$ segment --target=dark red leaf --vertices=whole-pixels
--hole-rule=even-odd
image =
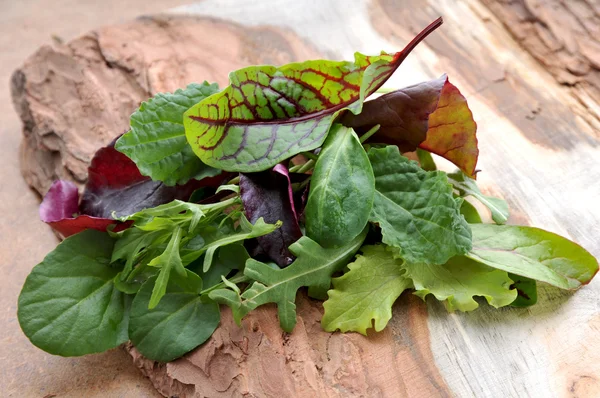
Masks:
[[[413,151],[417,148],[425,149],[449,160],[470,176],[474,176],[478,153],[475,121],[464,97],[456,87],[449,82],[445,74],[438,79],[408,87],[382,96],[374,100],[365,102],[362,112],[358,116],[348,112],[341,119],[341,123],[363,133],[379,123],[382,127],[369,141],[396,145],[404,152]]]
[[[294,258],[288,247],[302,236],[294,206],[293,192],[287,168],[282,165],[277,165],[271,170],[255,173],[240,174],[240,195],[243,203],[246,216],[253,223],[261,217],[268,223],[283,222],[282,227],[267,235],[257,238],[258,243],[266,255],[281,267],[287,266],[293,262]]]

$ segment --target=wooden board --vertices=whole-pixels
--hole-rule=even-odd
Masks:
[[[445,71],[466,96],[478,123],[481,154],[479,181],[487,191],[506,198],[513,212],[510,222],[535,225],[572,238],[600,258],[600,213],[596,208],[600,196],[599,129],[589,109],[594,100],[586,104],[520,45],[490,10],[476,0],[452,1],[393,0],[305,2],[285,0],[249,3],[232,0],[210,0],[177,9],[177,13],[202,15],[199,24],[178,30],[166,19],[158,19],[162,34],[148,40],[129,26],[103,29],[95,36],[105,58],[125,77],[158,82],[156,87],[169,89],[186,84],[187,79],[225,81],[227,71],[241,64],[259,61],[281,63],[318,54],[334,59],[351,59],[354,51],[370,53],[400,49],[417,31],[441,14],[446,24],[411,55],[387,86],[398,87],[436,77]],[[226,310],[221,328],[206,345],[178,361],[163,366],[141,358],[130,348],[135,360],[163,394],[185,396],[228,396],[246,393],[258,396],[452,396],[502,397],[523,396],[549,397],[562,396],[595,397],[600,393],[600,281],[596,281],[574,294],[542,286],[538,305],[529,309],[493,309],[484,304],[476,312],[448,314],[441,304],[429,299],[426,304],[405,293],[394,307],[394,317],[386,331],[365,338],[354,334],[327,334],[318,329],[319,305],[300,297],[300,323],[291,337],[279,332],[273,309],[267,307],[246,318],[243,330],[232,324]],[[154,48],[173,48],[174,57],[143,58]],[[135,43],[137,51],[124,49],[121,43]],[[203,65],[193,70],[182,65]],[[207,16],[228,22],[206,20]],[[496,2],[484,0],[491,8]]]

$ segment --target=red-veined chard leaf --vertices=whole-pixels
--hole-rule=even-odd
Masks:
[[[295,258],[288,248],[293,243],[297,241],[302,235],[294,205],[294,200],[288,171],[285,166],[278,164],[271,170],[255,173],[240,174],[240,194],[244,207],[245,213],[250,222],[255,223],[260,217],[264,218],[267,223],[272,224],[282,220],[282,226],[270,234],[262,236],[256,238],[263,252],[272,260],[283,267],[292,263]]]
[[[364,100],[384,84],[415,46],[443,23],[440,17],[422,31],[401,51],[394,54],[383,53],[377,56],[367,56],[356,52],[354,62],[320,60],[289,64],[280,67],[268,66],[252,66],[233,72],[229,75],[230,85],[223,90],[201,101],[184,114],[184,123],[187,139],[194,151],[204,163],[223,170],[250,172],[265,170],[298,153],[319,147],[324,141],[332,123],[342,110],[347,109],[355,113],[360,112]]]
[[[362,112],[356,116],[349,111],[341,118],[341,123],[363,133],[378,124],[382,127],[371,137],[370,142],[386,143],[396,145],[404,152],[411,151],[420,148],[441,156],[452,162],[469,176],[474,177],[478,154],[476,131],[477,127],[465,98],[455,86],[450,83],[445,74],[438,79],[418,84],[386,94],[374,100],[365,102]]]

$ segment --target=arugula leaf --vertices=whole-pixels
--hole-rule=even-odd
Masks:
[[[341,245],[357,236],[364,228],[368,221],[373,205],[375,190],[375,181],[371,164],[367,155],[357,136],[352,129],[335,124],[332,128],[319,155],[311,180],[311,186],[305,211],[306,229],[306,235],[323,246],[328,247]]]
[[[265,170],[298,153],[311,150],[321,146],[333,121],[342,110],[349,109],[355,113],[360,112],[363,101],[387,80],[416,45],[443,23],[441,17],[426,28],[400,52],[375,56],[366,56],[356,52],[354,62],[338,62],[322,60],[288,64],[280,67],[268,66],[250,66],[229,74],[230,85],[222,91],[199,102],[184,114],[184,122],[187,139],[194,151],[204,163],[224,170],[250,172]]]
[[[205,288],[209,288],[221,282],[221,277],[226,276],[233,270],[243,270],[247,259],[251,258],[241,242],[220,247],[214,257],[213,262],[210,268],[206,273],[202,273],[202,280],[203,278]],[[189,268],[191,269],[195,268],[192,263]],[[202,262],[200,262],[200,270],[202,267]]]
[[[473,234],[473,249],[467,256],[474,260],[495,268],[543,282],[565,289],[575,289],[589,282],[598,271],[598,261],[588,252],[577,244],[556,234],[532,227],[482,224],[474,224],[470,226]]]
[[[137,166],[141,174],[162,182],[166,185],[171,186],[178,184],[184,184],[193,178],[198,179],[218,175],[220,171],[203,164],[193,152],[186,139],[183,124],[183,115],[190,107],[211,95],[219,91],[217,83],[210,84],[206,81],[201,84],[194,83],[172,93],[160,93],[147,101],[142,103],[139,109],[131,115],[131,131],[123,135],[116,143],[115,148],[129,157]]]
[[[446,300],[448,310],[472,311],[478,307],[478,303],[474,300],[473,296],[484,296],[489,304],[497,308],[511,304],[517,296],[517,291],[511,287],[513,283],[506,272],[492,268],[462,256],[458,256],[450,259],[446,264],[439,265],[404,263],[403,267],[407,270],[406,276],[412,279],[416,290],[414,294],[424,299],[428,294],[432,294],[440,301]]]
[[[462,171],[458,170],[448,174],[448,180],[459,192],[460,196],[471,196],[475,198],[487,207],[491,212],[493,221],[497,224],[503,224],[507,222],[509,214],[508,204],[502,199],[483,195],[477,185],[475,180],[466,176]]]
[[[156,278],[149,279],[142,287],[132,303],[129,330],[129,334],[132,342],[143,355],[153,360],[167,362],[175,359],[190,351],[206,341],[212,334],[220,322],[220,313],[218,305],[212,301],[198,295],[202,287],[201,280],[198,276],[186,269],[187,277],[182,278],[175,274],[173,279],[169,283],[164,296],[158,305],[152,310],[148,312],[148,308]]]
[[[76,356],[100,352],[116,347],[128,340],[129,298],[114,287],[113,280],[120,270],[109,267],[110,258],[114,241],[105,233],[93,230],[87,230],[66,239],[39,264],[32,271],[25,282],[18,301],[18,317],[22,330],[32,343],[48,353],[65,356]]]
[[[445,74],[438,79],[397,90],[365,103],[362,112],[356,115],[347,112],[339,122],[362,133],[379,124],[380,128],[371,138],[370,142],[398,145],[403,152],[411,151],[420,148],[443,157],[454,163],[469,176],[474,176],[478,155],[476,132],[477,127],[465,98],[455,86],[450,83]]]
[[[341,277],[332,279],[334,288],[328,292],[329,298],[323,305],[325,311],[321,323],[325,331],[332,332],[338,329],[343,332],[350,331],[355,331],[365,335],[368,328],[374,327],[377,332],[383,330],[392,316],[391,308],[393,304],[403,291],[412,287],[412,281],[406,277],[406,271],[402,266],[402,260],[396,259],[391,252],[384,245],[362,246],[363,255],[357,256],[356,260],[348,265],[349,270]]]
[[[277,304],[280,323],[283,330],[291,333],[296,323],[295,298],[297,290],[303,286],[329,286],[332,274],[342,268],[360,247],[365,238],[367,227],[363,232],[345,245],[337,248],[324,248],[309,238],[304,236],[290,246],[290,250],[297,258],[292,264],[283,269],[276,269],[264,263],[251,259],[247,259],[244,275],[256,281],[240,296],[231,290],[221,289],[210,292],[209,297],[220,303],[229,305],[232,309],[237,324],[247,313],[261,305],[273,302]]]
[[[176,227],[164,252],[159,256],[151,260],[148,265],[160,268],[159,274],[156,279],[156,283],[153,289],[149,304],[148,309],[154,309],[165,294],[171,271],[173,270],[184,278],[187,274],[179,253],[179,247],[182,235],[182,231],[180,227]]]
[[[508,276],[513,282],[512,288],[514,288],[517,292],[517,297],[510,305],[514,307],[526,307],[531,306],[537,303],[537,283],[535,280],[525,277],[509,273]]]
[[[375,174],[376,193],[370,221],[380,224],[383,233],[382,241],[388,245],[400,248],[403,259],[411,263],[442,264],[455,255],[465,254],[471,249],[471,233],[468,225],[460,213],[462,198],[453,199],[452,187],[448,184],[446,174],[440,171],[427,172],[421,169],[417,163],[402,156],[396,146],[388,146],[380,149],[372,148],[367,152]]]
[[[291,183],[288,170],[285,166],[278,164],[273,169],[257,173],[240,173],[240,196],[244,206],[244,212],[252,223],[262,217],[269,223],[275,223],[282,220],[282,227],[273,232],[257,238],[258,243],[268,257],[282,267],[289,265],[294,259],[288,248],[293,243],[299,239],[302,235],[294,205],[294,201]]]
[[[111,258],[111,264],[121,259],[126,261],[123,271],[121,273],[121,280],[125,280],[133,268],[135,261],[144,249],[152,245],[157,245],[165,242],[168,238],[168,231],[161,230],[148,232],[134,227],[126,230],[115,243],[114,249]]]

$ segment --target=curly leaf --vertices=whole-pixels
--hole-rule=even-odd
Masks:
[[[443,75],[438,79],[422,83],[392,92],[365,103],[361,114],[355,115],[348,112],[341,118],[341,123],[362,133],[379,124],[380,128],[369,141],[399,146],[402,151],[413,151],[420,148],[444,157],[455,164],[469,176],[474,176],[478,155],[476,131],[477,127],[465,98],[456,87],[449,82],[447,76]]]
[[[328,292],[329,298],[323,305],[325,311],[321,322],[324,330],[332,332],[338,329],[343,332],[350,331],[360,332],[365,335],[368,328],[374,327],[377,332],[383,330],[392,316],[391,306],[404,290],[412,287],[412,281],[406,277],[406,270],[402,268],[402,261],[394,258],[393,254],[382,245],[366,246],[361,248],[363,255],[357,257],[356,261],[348,265],[349,270],[341,277],[332,279],[334,288]]]
[[[598,271],[598,261],[588,252],[577,244],[556,234],[532,227],[482,224],[475,224],[471,226],[473,237],[473,249],[467,256],[474,260],[495,268],[543,282],[565,289],[575,289],[589,282]]]
[[[446,264],[440,265],[406,263],[402,266],[407,270],[406,276],[412,279],[415,289],[415,294],[423,299],[429,294],[433,294],[440,301],[446,300],[448,310],[472,311],[478,307],[478,303],[472,298],[476,296],[484,296],[489,304],[497,308],[511,304],[517,296],[517,291],[512,288],[513,282],[506,272],[492,268],[462,256],[457,256],[449,260]]]
[[[357,236],[365,227],[372,209],[375,192],[375,183],[372,166],[366,153],[356,134],[352,129],[336,124],[332,129],[321,151],[312,176],[309,196],[305,210],[306,228],[306,235],[313,239],[323,246],[330,246],[341,245]]]
[[[374,172],[376,184],[376,194],[370,221],[380,224],[383,235],[382,242],[401,249],[403,260],[413,263],[442,264],[455,255],[467,253],[471,247],[471,233],[468,225],[460,213],[462,198],[453,198],[451,185],[447,181],[446,174],[440,171],[427,172],[420,168],[417,163],[402,156],[396,146],[388,146],[381,149],[371,148],[368,153]]]
[[[193,178],[200,179],[217,175],[220,171],[203,164],[193,152],[186,139],[183,123],[183,115],[190,107],[209,96],[219,91],[216,83],[203,82],[202,84],[191,84],[184,89],[180,89],[172,93],[160,93],[147,101],[142,103],[139,109],[131,115],[131,131],[123,135],[115,144],[115,148],[129,157],[137,166],[142,175],[150,177],[154,180],[162,181],[166,185],[183,184]]]
[[[195,153],[208,165],[230,171],[241,171],[248,172],[265,170],[301,151],[307,151],[321,146],[333,121],[342,110],[349,109],[355,113],[360,112],[363,101],[387,80],[416,45],[442,23],[441,17],[425,29],[399,53],[374,56],[366,56],[356,52],[354,62],[340,62],[321,60],[290,64],[279,67],[269,66],[252,66],[230,73],[230,85],[222,91],[203,100],[187,111],[184,116],[184,123],[187,139]]]

